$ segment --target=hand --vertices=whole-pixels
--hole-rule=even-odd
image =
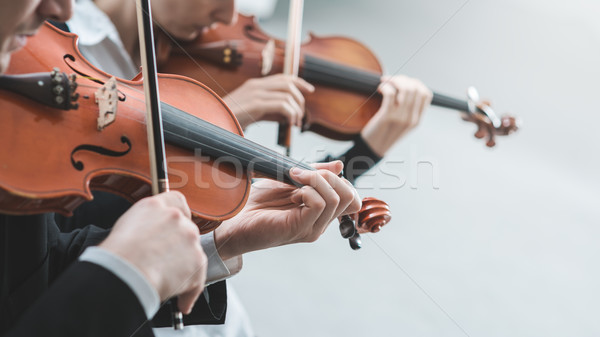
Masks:
[[[202,249],[200,244],[198,227],[191,221],[191,213],[184,196],[178,192],[168,192],[144,199],[135,204],[124,214],[119,218],[107,239],[99,245],[126,260],[138,268],[157,291],[162,301],[179,294],[178,306],[183,313],[189,313],[198,297],[203,290],[206,278],[207,258]]]
[[[233,218],[222,223],[215,231],[215,242],[221,258],[226,259],[252,251],[288,244],[300,242],[313,242],[324,232],[329,223],[341,215],[358,212],[361,205],[355,189],[348,181],[337,176],[341,171],[343,166],[340,161],[313,165],[318,171],[291,170],[291,178],[305,185],[298,188],[275,181],[265,179],[253,184],[249,199],[243,210]]]
[[[433,94],[420,80],[400,75],[392,77],[384,76],[378,89],[383,98],[381,107],[375,115],[370,119],[361,132],[362,137],[375,153],[382,157],[394,143],[408,132],[418,125],[423,112],[430,104]]]
[[[243,128],[255,122],[262,120],[269,120],[281,122],[287,122],[297,126],[301,126],[305,108],[305,102],[304,95],[310,93],[314,92],[314,87],[303,79],[287,75],[280,74],[266,77],[247,80],[243,85],[227,95],[224,99],[225,103],[229,106]]]

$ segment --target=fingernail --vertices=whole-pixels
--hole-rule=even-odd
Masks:
[[[298,168],[295,167],[291,169],[291,173],[296,176],[298,176],[302,175],[303,172],[304,171]]]

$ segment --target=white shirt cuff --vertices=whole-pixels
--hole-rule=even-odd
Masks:
[[[228,278],[237,274],[241,269],[243,265],[242,256],[237,256],[233,258],[223,261],[218,253],[214,239],[214,231],[201,236],[201,245],[208,258],[207,277],[207,285],[209,285]]]
[[[79,260],[94,263],[101,266],[110,271],[114,274],[130,287],[140,302],[148,318],[152,318],[158,310],[160,305],[160,298],[158,293],[141,272],[132,264],[113,253],[105,249],[98,247],[88,247],[79,258]]]

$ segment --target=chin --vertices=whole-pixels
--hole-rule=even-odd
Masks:
[[[197,38],[199,34],[198,31],[194,30],[193,31],[187,30],[182,30],[172,34],[177,40],[184,41],[192,41]]]
[[[8,53],[1,53],[0,51],[0,75],[4,73],[8,67],[10,60],[10,54]]]

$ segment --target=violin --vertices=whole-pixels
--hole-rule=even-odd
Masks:
[[[301,46],[299,76],[314,85],[316,89],[314,93],[305,97],[306,111],[302,131],[310,130],[331,139],[346,140],[354,138],[379,109],[382,98],[377,89],[381,81],[382,67],[374,53],[360,42],[344,37],[320,37],[310,34],[310,39]],[[224,96],[250,79],[281,73],[283,66],[285,43],[270,36],[260,29],[254,17],[239,14],[236,24],[231,25],[217,24],[192,42],[180,42],[174,48],[172,40],[160,31],[156,34],[161,72],[180,74],[191,77],[209,86],[220,96]],[[510,134],[518,129],[519,121],[514,117],[506,115],[498,118],[487,102],[480,101],[475,89],[469,88],[467,101],[433,92],[432,105],[456,110],[465,113],[463,119],[475,123],[479,129],[475,136],[479,138],[487,137],[486,146],[495,146],[495,136]],[[267,120],[281,121],[274,116],[267,116]]]
[[[7,150],[0,153],[0,211],[9,214],[29,214],[45,212],[58,212],[68,216],[79,204],[92,199],[91,189],[114,193],[134,202],[151,194],[144,93],[140,79],[126,80],[116,78],[94,67],[78,52],[76,35],[63,32],[46,23],[24,48],[13,54],[7,75],[0,77],[0,108],[4,115],[0,128],[0,141]],[[249,195],[252,177],[266,177],[297,186],[288,173],[292,167],[314,170],[311,166],[289,158],[244,138],[242,130],[235,117],[221,99],[209,88],[192,79],[177,75],[159,74],[159,82],[170,187],[185,194],[194,220],[203,234],[215,229],[221,221],[232,217],[242,209]],[[39,73],[23,74],[24,69]],[[66,72],[75,73],[67,77]]]

